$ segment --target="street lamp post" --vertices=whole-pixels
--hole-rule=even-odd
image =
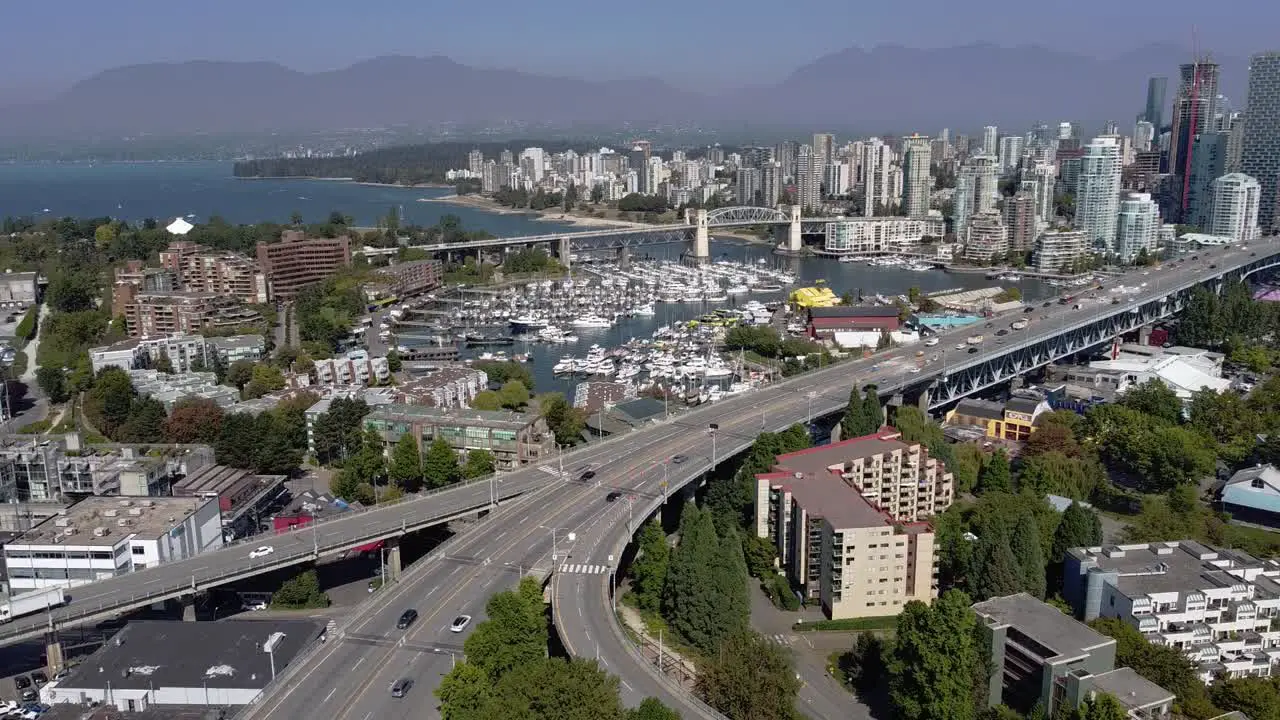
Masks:
[[[716,440],[716,436],[718,428],[718,423],[709,423],[708,432],[711,438],[712,446],[712,454],[711,461],[712,468],[713,470],[717,463]]]
[[[812,402],[818,392],[811,390],[806,393],[808,410],[807,411],[807,424],[812,426]]]

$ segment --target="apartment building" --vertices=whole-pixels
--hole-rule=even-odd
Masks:
[[[108,367],[117,367],[126,371],[151,367],[167,357],[175,373],[191,372],[201,366],[211,368],[216,358],[226,366],[241,359],[259,360],[265,355],[265,339],[260,335],[243,335],[212,338],[179,333],[153,338],[131,338],[106,346],[91,348],[89,354],[95,374]]]
[[[1118,618],[1138,629],[1149,642],[1182,650],[1195,666],[1199,678],[1206,683],[1225,677],[1272,676],[1280,659],[1280,560],[1260,560],[1240,551],[1215,549],[1192,540],[1076,548],[1067,552],[1064,567],[1064,596],[1079,617],[1086,621],[1101,617]]]
[[[233,298],[215,293],[194,293],[180,292],[158,293],[139,293],[126,286],[116,286],[117,300],[120,304],[120,315],[125,316],[128,332],[131,337],[152,337],[174,334],[194,334],[204,329],[221,329],[241,327],[261,322],[261,315]]]
[[[266,276],[272,296],[287,300],[293,298],[305,287],[323,280],[351,264],[351,240],[346,235],[335,238],[306,238],[305,232],[292,230],[283,232],[281,243],[257,243],[257,261]]]
[[[54,587],[72,587],[181,559],[223,547],[221,515],[217,498],[182,497],[132,498],[93,498],[85,499],[53,517],[45,520],[4,546],[3,551],[10,591],[14,594]]]
[[[774,541],[784,571],[809,600],[819,601],[828,618],[845,618],[896,615],[909,600],[933,601],[937,594],[934,532],[927,520],[946,509],[954,499],[952,475],[918,443],[904,443],[897,432],[887,427],[879,433],[776,457],[772,471],[756,475],[755,516],[757,535]]]
[[[63,436],[10,436],[0,442],[0,502],[55,501],[87,495],[164,495],[172,479],[212,462],[212,450],[205,446],[152,446],[150,450],[164,449],[156,455],[131,446],[94,446],[90,449],[83,446],[77,433]]]
[[[365,290],[373,289],[376,295],[384,295],[396,297],[405,297],[431,291],[442,286],[443,266],[440,260],[428,259],[418,261],[399,263],[375,270],[374,274],[377,279]]]
[[[425,452],[436,438],[444,439],[459,454],[474,449],[488,450],[495,455],[497,470],[515,470],[522,464],[536,461],[550,454],[556,448],[554,435],[540,416],[520,413],[437,408],[425,406],[392,404],[374,409],[365,419],[365,427],[379,433],[389,446],[394,444],[407,432],[418,440],[420,451]]]
[[[1016,396],[1003,403],[971,398],[967,398],[959,402],[955,408],[946,414],[944,422],[948,426],[964,426],[981,428],[985,437],[1015,441],[1026,441],[1035,429],[1038,417],[1053,410],[1046,401],[1037,397]]]
[[[917,247],[927,238],[941,239],[945,233],[945,221],[940,217],[910,218],[883,216],[879,217],[855,217],[825,224],[825,251],[832,254],[855,254],[889,252],[898,252]]]
[[[389,364],[385,357],[370,357],[366,350],[353,350],[341,358],[324,359],[315,361],[314,372],[317,383],[323,385],[364,385],[385,383],[391,379]]]
[[[1175,697],[1173,693],[1143,678],[1128,667],[1115,668],[1116,641],[1025,593],[976,602],[973,608],[990,642],[991,674],[988,684],[988,707],[1005,705],[1021,713],[1029,713],[1038,705],[1046,716],[1056,715],[1061,708],[1075,708],[1097,694],[1110,694],[1124,706],[1130,718],[1155,719],[1168,717]]]
[[[1070,273],[1078,262],[1090,253],[1089,237],[1082,230],[1054,230],[1042,233],[1037,240],[1033,260],[1036,269],[1043,273]]]
[[[159,252],[159,262],[161,267],[171,272],[177,278],[181,290],[189,292],[210,292],[232,297],[246,303],[267,303],[271,299],[265,274],[257,263],[240,254],[210,249],[189,241],[173,241],[167,249]]]
[[[396,386],[397,398],[396,402],[408,405],[420,405],[443,408],[463,408],[468,407],[477,394],[488,388],[488,376],[484,371],[465,367],[444,367],[427,375],[418,377]]]

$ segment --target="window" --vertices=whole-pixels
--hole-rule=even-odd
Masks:
[[[133,546],[131,549],[132,554],[136,556],[145,554],[145,548],[138,546]]]

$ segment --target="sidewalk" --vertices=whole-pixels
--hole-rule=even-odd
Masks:
[[[677,680],[686,689],[692,690],[696,680],[696,667],[694,663],[668,647],[657,638],[650,636],[643,620],[638,611],[620,602],[618,608],[619,615],[624,627],[632,631],[639,638],[638,649],[647,661],[658,667],[669,677]]]

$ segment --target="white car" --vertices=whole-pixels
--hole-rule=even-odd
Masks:
[[[939,340],[935,337],[931,337],[924,340],[924,346],[933,346],[938,344]]]
[[[960,343],[955,346],[956,351],[957,350],[963,350],[967,347],[964,343]]]
[[[257,602],[255,603],[246,603],[242,605],[242,609],[248,611],[262,611],[267,609],[267,604],[264,602]]]
[[[917,366],[915,367],[910,368],[909,372],[913,374],[919,373],[921,372],[921,368]]]
[[[450,627],[450,631],[456,633],[462,632],[469,624],[472,618],[468,615],[460,615],[454,619]]]
[[[271,546],[261,546],[253,550],[249,555],[249,559],[255,559],[268,556],[274,552],[274,548]]]

